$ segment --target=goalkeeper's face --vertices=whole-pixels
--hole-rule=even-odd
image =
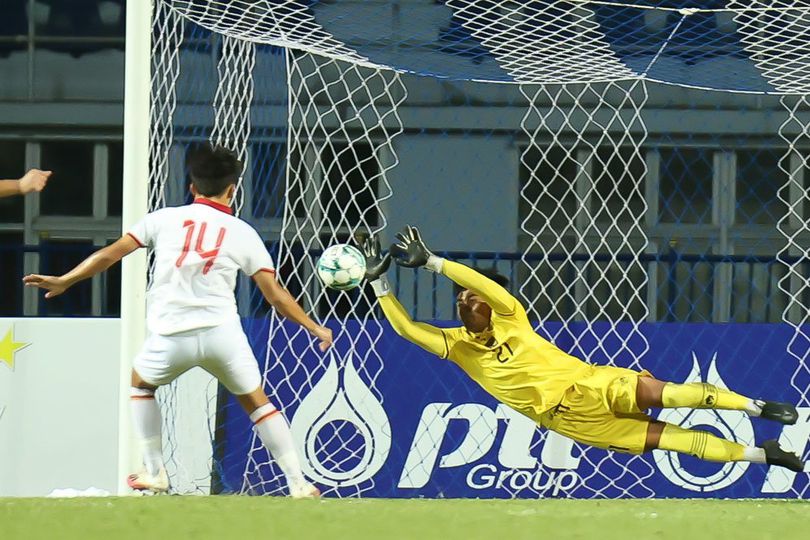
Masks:
[[[477,294],[469,290],[465,289],[460,292],[457,296],[457,306],[459,317],[467,330],[474,333],[478,333],[482,332],[488,328],[490,323],[492,308]]]

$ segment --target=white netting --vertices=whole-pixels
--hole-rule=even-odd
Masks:
[[[255,44],[227,37],[222,40],[222,47],[217,69],[219,76],[214,105],[215,110],[214,125],[210,140],[212,144],[219,145],[234,151],[242,163],[247,163],[248,153],[248,141],[251,129],[250,113],[253,96],[253,69],[255,65]],[[233,203],[234,213],[238,216],[244,203],[243,174],[239,178]]]
[[[172,490],[181,493],[209,493],[212,485],[212,447],[218,403],[216,379],[201,370],[196,370],[160,390],[157,396],[163,418],[164,453]],[[150,211],[169,205],[182,204],[186,198],[188,185],[183,172],[183,150],[174,137],[174,116],[177,104],[176,90],[180,74],[181,54],[185,26],[182,19],[163,2],[158,2],[154,16],[152,79],[152,115],[150,145]],[[250,107],[253,95],[253,69],[255,62],[255,44],[225,37],[222,41],[217,68],[219,82],[213,104],[214,122],[209,138],[211,142],[234,150],[241,161],[247,161],[247,143],[250,132]],[[243,176],[239,177],[233,206],[237,216],[244,203]],[[150,281],[154,262],[150,260]]]
[[[805,112],[808,108],[808,97],[785,96],[780,100],[789,114],[779,129],[779,134],[788,143],[788,149],[780,164],[787,176],[786,185],[780,190],[779,197],[786,203],[787,211],[779,223],[779,231],[788,239],[780,255],[789,270],[778,286],[786,292],[789,300],[783,315],[783,320],[794,328],[793,336],[788,344],[787,351],[797,361],[790,383],[800,397],[797,406],[810,406],[810,336],[807,329],[810,322],[810,282],[808,278],[807,261],[810,256],[810,238],[807,234],[807,213],[810,208],[810,188],[806,179],[808,172],[808,155],[803,143],[810,134],[810,119]],[[791,491],[802,497],[806,496],[808,488],[806,486],[798,491],[791,486]],[[803,452],[797,440],[793,451]]]
[[[372,479],[347,473],[370,465],[367,430],[375,431],[379,445],[392,442],[376,382],[385,366],[375,346],[383,331],[367,294],[337,295],[323,289],[314,272],[316,253],[329,245],[349,240],[355,232],[386,228],[386,200],[402,186],[389,184],[389,175],[398,165],[397,138],[405,128],[400,112],[407,103],[406,72],[456,79],[518,83],[523,114],[518,124],[501,124],[521,140],[520,161],[528,176],[519,188],[520,256],[516,287],[535,321],[558,320],[562,325],[537,327],[549,339],[571,338],[573,353],[591,361],[639,368],[649,346],[639,327],[655,304],[660,268],[652,254],[662,252],[645,233],[659,211],[648,206],[644,180],[661,155],[646,148],[648,131],[644,115],[654,80],[684,86],[759,93],[800,94],[808,91],[807,49],[810,38],[810,10],[802,1],[734,1],[704,9],[687,9],[672,2],[485,2],[466,0],[395,2],[313,2],[158,0],[155,13],[150,210],[182,201],[168,192],[184,182],[173,124],[184,31],[192,22],[213,31],[216,89],[204,106],[214,108],[212,124],[198,136],[232,147],[249,166],[237,189],[237,210],[259,191],[246,195],[256,123],[251,106],[262,76],[257,57],[264,45],[287,46],[287,125],[283,221],[277,255],[281,281],[319,318],[347,322],[333,327],[337,341],[351,344],[348,351],[327,353],[316,368],[297,361],[313,346],[304,334],[272,316],[264,369],[267,387],[281,406],[295,412],[292,431],[315,430],[315,436],[298,433],[307,473],[334,495],[359,495],[374,488]],[[791,384],[809,407],[808,335],[807,204],[805,140],[810,131],[806,96],[783,97],[786,118],[778,133],[788,146],[780,165],[789,179],[780,195],[788,209],[778,226],[787,243],[780,253],[788,270],[780,285],[789,298],[784,318],[795,330],[788,352],[797,360]],[[165,434],[175,490],[208,492],[211,449],[202,447],[199,437],[213,438],[217,388],[209,381],[180,381],[161,396],[166,425]],[[645,481],[654,471],[648,459],[579,448],[574,453],[595,467],[582,481],[589,497],[654,496]],[[248,493],[283,493],[279,471],[254,436],[250,445],[241,490]],[[469,421],[488,434],[498,422],[492,411]],[[455,451],[463,460],[481,452],[481,445]],[[445,127],[425,121],[434,136]],[[402,475],[420,475],[421,463]],[[533,441],[537,448],[548,436]]]
[[[530,240],[523,248],[526,276],[518,287],[533,320],[564,322],[555,332],[541,322],[536,330],[555,343],[565,334],[573,338],[572,354],[597,363],[642,369],[640,361],[650,347],[637,326],[647,317],[647,270],[639,257],[649,245],[643,226],[645,216],[644,181],[647,170],[641,149],[647,135],[641,112],[648,96],[644,82],[584,85],[530,86],[520,87],[529,104],[521,125],[529,140],[521,158],[530,174],[520,193],[527,207],[521,227]],[[608,481],[593,482],[591,477],[583,477],[583,486],[597,484],[591,494],[603,497],[608,489],[612,496],[626,496],[654,471],[641,457],[581,448],[582,459],[596,461],[592,475]],[[606,321],[598,330],[589,324],[577,325],[576,321]],[[635,489],[633,496],[651,496],[654,492]],[[606,467],[601,461],[616,463],[619,467]],[[615,324],[627,320],[627,326]],[[636,460],[636,467],[626,466]]]
[[[398,74],[291,52],[287,53],[290,79],[288,168],[283,233],[277,264],[285,270],[280,280],[297,294],[302,304],[323,319],[346,317],[350,313],[362,318],[364,325],[357,331],[344,325],[333,328],[335,341],[351,342],[350,354],[342,355],[332,350],[315,369],[298,361],[313,345],[304,330],[284,324],[274,314],[271,326],[271,342],[265,367],[266,384],[285,408],[297,411],[292,422],[293,432],[311,429],[317,433],[317,443],[311,437],[297,436],[298,441],[314,441],[299,448],[308,475],[330,488],[342,487],[358,494],[372,485],[370,479],[344,477],[340,472],[370,458],[363,427],[388,433],[377,444],[390,445],[390,429],[380,408],[381,396],[373,393],[375,381],[384,365],[374,346],[383,330],[372,309],[373,299],[363,294],[339,295],[323,288],[315,271],[315,259],[310,256],[333,244],[346,242],[358,231],[377,231],[385,225],[380,205],[392,192],[385,173],[396,164],[393,142],[402,129],[396,108],[407,96]],[[244,492],[276,493],[283,484],[278,468],[269,461],[260,441],[254,436],[246,469]],[[361,394],[352,393],[351,379],[359,375],[373,391],[371,395],[363,385],[356,386]],[[378,424],[366,427],[353,410],[374,408],[363,420]],[[301,369],[307,384],[293,386],[291,381],[301,381]],[[352,404],[335,396],[345,396]]]
[[[611,81],[638,78],[697,87],[763,92],[801,92],[800,81],[806,80],[807,19],[810,8],[798,0],[731,1],[706,7],[683,6],[681,2],[561,1],[542,0],[533,2],[457,0],[436,3],[416,0],[393,7],[387,2],[337,2],[306,2],[174,0],[170,3],[180,14],[211,30],[241,39],[297,49],[358,64],[456,78],[513,82],[557,83]],[[449,57],[438,62],[433,59],[437,51],[474,59],[477,66],[460,67]],[[459,26],[449,38],[427,31],[439,21]],[[413,35],[381,33],[375,24],[409,29]],[[707,18],[717,19],[706,39],[708,48],[696,33],[704,29]],[[399,47],[418,50],[418,55],[380,53]]]
[[[194,448],[211,440],[208,418],[213,418],[215,404],[209,395],[217,390],[210,383],[210,377],[196,375],[181,378],[158,391],[157,398],[162,413],[163,427],[162,431],[167,470],[174,490],[184,493],[206,493],[210,490],[211,468],[210,446],[203,452],[195,452]],[[150,143],[150,186],[149,211],[179,202],[172,177],[171,156],[174,139],[174,116],[176,108],[176,87],[180,73],[180,49],[185,25],[182,19],[163,2],[158,2],[153,15],[153,39]],[[149,276],[150,284],[154,269],[154,259],[150,257]]]
[[[810,61],[807,54],[810,37],[808,30],[810,23],[810,9],[802,2],[779,1],[773,2],[732,0],[728,7],[738,9],[733,16],[744,47],[762,74],[778,93],[806,93],[810,87],[810,76],[808,72]],[[765,8],[777,8],[770,10],[758,11],[745,8]]]

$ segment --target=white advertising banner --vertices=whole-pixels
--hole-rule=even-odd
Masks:
[[[0,496],[42,496],[60,488],[87,489],[93,487],[116,493],[118,457],[119,343],[120,319],[84,319],[0,318]]]

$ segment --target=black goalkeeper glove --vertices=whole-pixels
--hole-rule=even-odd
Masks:
[[[355,240],[360,247],[365,257],[366,267],[365,277],[371,284],[375,292],[378,297],[386,295],[390,290],[386,274],[391,262],[391,254],[387,253],[383,257],[380,253],[380,244],[378,235],[361,232],[355,233]]]
[[[432,253],[425,244],[417,228],[409,225],[396,235],[397,241],[390,248],[391,253],[397,265],[410,268],[420,267],[424,266],[429,270],[440,273],[443,260]]]

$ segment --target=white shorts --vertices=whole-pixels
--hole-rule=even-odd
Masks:
[[[250,393],[260,386],[262,381],[257,362],[242,328],[237,320],[215,327],[172,335],[151,334],[146,340],[141,351],[134,360],[133,368],[145,382],[157,386],[168,384],[180,375],[194,367],[201,367],[215,377],[233,394],[240,395]]]

